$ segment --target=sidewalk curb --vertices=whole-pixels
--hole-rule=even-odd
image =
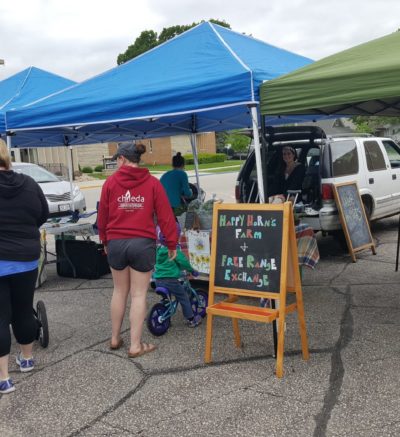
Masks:
[[[80,186],[78,187],[82,190],[89,189],[98,188],[102,188],[103,184],[99,185],[92,185],[84,186]]]

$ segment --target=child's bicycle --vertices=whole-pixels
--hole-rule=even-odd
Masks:
[[[177,312],[178,301],[170,292],[166,287],[156,287],[155,292],[161,296],[161,301],[152,306],[148,314],[147,321],[147,327],[152,334],[156,336],[161,336],[167,332],[171,324],[171,317]],[[199,315],[203,318],[206,316],[206,310],[208,302],[208,295],[204,290],[198,289],[194,289],[191,285],[187,275],[186,274],[182,280],[182,284],[189,296],[194,314]]]

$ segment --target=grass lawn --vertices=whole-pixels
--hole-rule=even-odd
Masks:
[[[104,180],[108,177],[105,174],[101,173],[94,172],[87,175],[91,177],[93,177],[91,178],[102,180]]]
[[[245,161],[243,160],[227,160],[229,161],[219,162],[209,163],[203,164],[199,164],[199,170],[207,169],[212,168],[220,168],[230,166],[240,166]],[[150,172],[157,171],[164,172],[169,170],[173,168],[169,165],[158,165],[154,166],[150,165],[145,165],[143,166],[148,168]],[[184,170],[194,170],[194,165],[186,165]]]
[[[219,162],[213,163],[199,164],[199,170],[201,171],[211,169],[215,169],[208,171],[215,173],[219,172],[234,171],[239,170],[241,166],[244,162],[244,160],[227,160],[229,161]],[[172,168],[170,165],[158,165],[154,166],[150,165],[142,165],[149,169],[150,173],[156,173],[168,171]],[[102,173],[97,173],[95,172],[88,175],[96,179],[104,180],[107,176]],[[194,170],[194,165],[186,165],[184,170]]]

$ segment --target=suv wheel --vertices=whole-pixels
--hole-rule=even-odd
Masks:
[[[344,230],[335,230],[337,231],[332,231],[331,234],[335,241],[338,243],[340,247],[343,251],[348,252],[348,247],[345,235],[343,231]]]
[[[368,223],[370,223],[370,219],[372,212],[372,202],[370,198],[368,197],[362,197],[362,200],[366,216]]]

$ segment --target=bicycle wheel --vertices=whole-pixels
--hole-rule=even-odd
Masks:
[[[204,291],[200,289],[195,289],[197,296],[193,295],[191,300],[192,304],[192,308],[194,313],[200,315],[203,319],[206,315],[206,310],[208,303],[208,294]]]
[[[161,303],[157,303],[149,311],[146,323],[149,330],[153,335],[157,336],[161,336],[167,332],[170,326],[171,320],[170,322],[170,317],[166,318],[165,320],[161,320],[161,317],[165,315],[168,311],[166,307]]]
[[[37,303],[36,309],[37,313],[37,318],[39,326],[39,334],[38,339],[40,344],[43,348],[47,348],[47,347],[49,343],[49,332],[48,325],[47,314],[44,302],[40,300]]]

